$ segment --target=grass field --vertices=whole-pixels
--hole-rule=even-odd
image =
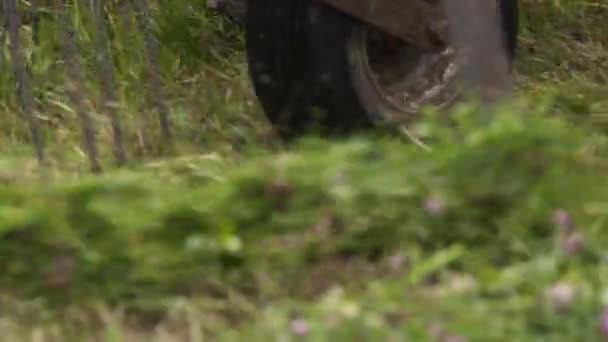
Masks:
[[[144,37],[133,29],[134,20],[119,2],[111,2],[112,47],[117,93],[129,165],[117,169],[112,158],[110,121],[102,114],[94,56],[94,27],[85,10],[74,12],[85,82],[80,91],[95,116],[103,175],[90,175],[75,109],[66,98],[57,22],[43,15],[40,45],[33,44],[29,25],[22,30],[48,155],[46,167],[37,166],[24,121],[18,114],[10,65],[0,62],[0,108],[4,119],[0,125],[0,340],[7,341],[340,341],[608,341],[608,190],[602,187],[608,165],[608,45],[607,6],[598,0],[521,1],[523,19],[516,71],[516,99],[498,112],[495,121],[485,128],[476,125],[474,105],[455,107],[456,126],[448,129],[430,116],[414,128],[434,142],[430,153],[392,137],[362,136],[338,142],[309,137],[287,151],[271,138],[249,84],[242,49],[242,35],[238,28],[205,9],[204,1],[158,0],[154,20],[160,44],[159,59],[164,85],[160,93],[148,87]],[[169,154],[162,146],[155,111],[146,96],[165,99],[169,107],[175,145]]]

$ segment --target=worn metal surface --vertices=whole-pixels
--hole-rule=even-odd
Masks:
[[[480,0],[442,0],[449,20],[450,40],[459,47],[462,65],[465,86],[485,103],[492,103],[510,95],[512,84],[509,62],[502,38],[501,20],[496,1]]]
[[[434,49],[447,43],[448,39],[447,21],[442,7],[423,0],[318,0],[364,22],[426,49]]]
[[[434,4],[426,0],[317,0],[361,21],[397,37],[426,49],[434,49],[448,43],[448,28],[447,21],[442,8],[438,2]],[[220,11],[239,22],[244,22],[246,15],[248,0],[206,0],[209,7]]]

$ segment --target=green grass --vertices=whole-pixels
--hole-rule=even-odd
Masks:
[[[48,167],[40,169],[33,159],[24,124],[17,114],[9,71],[0,64],[3,121],[0,125],[0,325],[3,341],[300,341],[458,341],[602,341],[600,322],[608,305],[607,210],[608,191],[602,186],[608,164],[605,128],[608,107],[606,6],[597,1],[523,1],[521,48],[516,67],[518,101],[501,108],[494,122],[485,128],[477,126],[474,105],[455,108],[457,123],[448,129],[431,116],[414,128],[433,144],[431,153],[391,137],[363,136],[339,142],[307,138],[291,149],[282,151],[270,137],[247,80],[240,31],[205,10],[203,1],[161,1],[155,19],[161,51],[165,96],[170,105],[176,148],[172,157],[160,152],[155,113],[144,99],[142,37],[128,29],[134,23],[126,16],[113,18],[115,63],[130,166],[113,170],[108,119],[96,114],[105,175],[88,175],[86,159],[79,145],[78,122],[64,95],[60,57],[56,54],[58,30],[51,20],[45,21],[45,39],[31,65],[40,94],[44,131],[50,158]],[[80,18],[78,33],[87,72],[87,100],[94,113],[100,110],[91,52],[94,42],[90,20]],[[563,211],[572,223],[564,222]]]
[[[0,282],[7,299],[5,320],[22,328],[49,332],[61,312],[63,340],[80,340],[101,333],[96,327],[119,329],[103,319],[119,319],[121,332],[144,333],[153,325],[183,327],[181,333],[204,333],[214,340],[237,340],[245,336],[262,341],[290,332],[288,322],[298,315],[312,327],[310,340],[387,338],[391,335],[424,340],[426,326],[438,320],[449,332],[478,340],[490,337],[500,340],[587,340],[599,337],[597,330],[608,271],[605,262],[606,189],[599,186],[606,160],[600,157],[606,146],[602,139],[587,139],[588,132],[560,121],[538,117],[544,113],[530,109],[525,116],[515,116],[506,109],[491,126],[479,131],[469,111],[462,113],[459,126],[448,130],[439,125],[426,126],[437,140],[432,155],[397,141],[376,141],[363,138],[340,143],[309,141],[289,153],[259,155],[233,166],[217,159],[192,160],[160,175],[155,169],[125,172],[46,185],[19,182],[3,185],[0,227],[5,240],[0,246],[5,263]],[[564,312],[556,312],[544,292],[559,281],[569,284],[577,291]],[[576,225],[571,232],[552,221],[555,210],[565,208]],[[136,321],[124,320],[115,314],[103,316],[108,307],[121,308]],[[564,246],[574,235],[582,234],[585,244],[579,248]],[[339,290],[344,291],[344,298],[325,297]],[[43,310],[26,299],[39,298]],[[176,316],[164,316],[176,309]]]

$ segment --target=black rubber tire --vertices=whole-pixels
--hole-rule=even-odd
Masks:
[[[300,135],[309,130],[315,130],[328,135],[350,131],[358,127],[369,128],[368,119],[353,120],[348,117],[339,115],[334,111],[324,111],[333,114],[324,116],[323,109],[328,109],[334,98],[347,95],[349,90],[330,95],[326,92],[328,88],[339,88],[343,86],[322,81],[323,66],[315,63],[310,63],[315,52],[310,47],[306,25],[306,15],[311,4],[310,0],[277,1],[273,0],[249,0],[246,22],[246,49],[250,76],[256,95],[265,114],[279,136],[287,140]]]
[[[348,133],[361,128],[368,128],[382,119],[368,103],[375,100],[366,98],[359,85],[365,80],[357,79],[353,69],[349,44],[353,35],[363,24],[346,15],[315,1],[305,0],[279,1],[271,0],[249,0],[246,28],[247,51],[250,75],[259,101],[266,115],[281,137],[290,138],[304,133],[309,129],[316,129],[323,134]],[[515,58],[518,30],[518,5],[516,0],[499,0],[506,48],[511,59]]]
[[[301,25],[306,9],[306,0],[283,1],[279,2],[272,0],[249,0],[246,22],[246,50],[250,77],[254,86],[254,90],[261,105],[268,118],[279,133],[297,130],[304,120],[300,115],[293,115],[284,118],[285,113],[289,114],[292,108],[297,108],[301,103],[299,87],[302,83],[307,67],[306,53],[310,51],[306,46],[305,39],[302,34]]]
[[[515,59],[517,51],[517,42],[519,34],[519,5],[518,0],[499,0],[499,7],[503,25],[504,41],[507,52],[512,62]]]

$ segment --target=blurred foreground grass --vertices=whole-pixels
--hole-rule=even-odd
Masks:
[[[500,340],[600,341],[599,323],[608,283],[608,265],[605,253],[608,191],[600,185],[608,164],[606,138],[558,119],[548,119],[542,107],[529,105],[506,108],[489,127],[479,129],[474,109],[460,109],[457,126],[448,128],[428,120],[418,128],[435,141],[431,154],[391,139],[362,138],[336,143],[308,140],[292,151],[276,154],[255,152],[255,156],[231,164],[214,158],[178,162],[171,168],[128,171],[43,185],[30,182],[13,181],[2,184],[0,219],[2,270],[0,277],[3,299],[0,321],[4,334],[42,334],[47,340],[84,341],[105,333],[107,341],[157,339],[174,330],[173,340],[215,340],[273,340],[300,334],[312,341],[341,340],[433,340],[426,329],[434,325],[445,327],[446,332],[477,341]],[[110,308],[123,309],[127,318],[109,312]]]
[[[55,53],[57,28],[43,20],[47,42],[31,50],[33,71],[51,159],[50,168],[41,171],[34,163],[23,124],[16,114],[10,72],[0,72],[3,118],[0,128],[0,327],[1,341],[299,341],[602,341],[608,333],[607,191],[602,186],[608,164],[605,125],[608,110],[606,6],[597,1],[522,1],[523,23],[520,55],[516,66],[519,102],[505,107],[492,126],[481,128],[475,124],[475,107],[461,107],[457,127],[447,128],[429,118],[416,128],[433,143],[431,154],[392,138],[362,137],[336,143],[309,138],[290,151],[275,150],[248,83],[238,30],[206,10],[202,1],[156,1],[155,23],[160,43],[165,96],[170,105],[178,156],[160,159],[154,128],[142,123],[150,112],[144,100],[142,37],[128,28],[133,24],[127,16],[113,18],[115,60],[122,111],[132,165],[97,178],[86,174],[86,160],[80,150],[76,116],[64,99],[61,61]],[[101,114],[96,117],[104,162],[111,158],[109,124]],[[92,55],[85,54],[91,109],[99,107]],[[82,51],[92,51],[91,24],[84,17],[78,32]]]

